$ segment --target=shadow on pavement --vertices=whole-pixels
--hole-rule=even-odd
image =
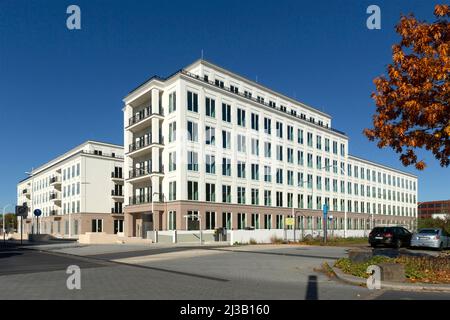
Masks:
[[[307,291],[306,290],[305,300],[318,300],[318,287],[317,276],[313,275],[310,275],[308,278]]]
[[[400,256],[423,257],[427,257],[431,255],[430,254],[426,252],[413,252],[407,249],[383,248],[374,248],[373,251],[373,255],[380,256],[386,256],[392,258],[396,258]]]

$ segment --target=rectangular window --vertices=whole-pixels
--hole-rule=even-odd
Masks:
[[[246,151],[246,136],[238,134],[237,137],[237,151],[245,153]]]
[[[277,121],[276,124],[276,136],[279,138],[283,138],[283,125],[282,123]]]
[[[293,141],[294,139],[294,133],[293,126],[288,125],[287,128],[287,138],[289,141]]]
[[[231,203],[231,186],[227,185],[222,185],[222,202],[225,203]]]
[[[271,191],[269,190],[264,190],[264,205],[267,206],[271,206],[272,203],[271,198]]]
[[[187,107],[188,111],[197,112],[198,112],[198,95],[199,94],[188,91],[187,96]]]
[[[259,116],[256,114],[252,113],[251,116],[251,128],[254,130],[259,131]]]
[[[205,141],[206,145],[215,145],[215,128],[210,126],[206,126],[205,129]]]
[[[251,167],[251,179],[257,181],[259,180],[259,165],[257,164],[252,164]]]
[[[222,163],[222,175],[225,176],[231,176],[231,159],[223,158]]]
[[[270,135],[271,133],[271,119],[267,118],[264,118],[264,131],[265,133]]]
[[[237,187],[237,203],[240,204],[245,204],[245,187]]]
[[[252,188],[251,191],[251,197],[252,205],[259,205],[259,189]]]
[[[257,139],[253,139],[252,137],[251,142],[251,151],[252,155],[260,156],[259,155],[259,140]]]
[[[176,169],[176,152],[173,152],[169,153],[169,172],[175,171]]]
[[[169,124],[169,143],[176,141],[176,122],[172,122],[170,123]]]
[[[188,139],[189,141],[198,142],[198,124],[191,121],[188,121],[187,123],[188,135]]]
[[[269,166],[264,166],[264,181],[266,182],[270,182],[272,181],[271,176],[271,167]]]
[[[299,144],[303,144],[304,140],[303,139],[303,131],[302,129],[298,129],[298,140],[297,140]]]
[[[171,113],[175,111],[176,111],[176,92],[173,92],[169,94],[169,113]]]
[[[198,200],[198,182],[193,181],[189,181],[187,182],[188,186],[188,200]]]
[[[238,108],[237,111],[237,125],[240,126],[245,127],[245,121],[246,123],[245,114],[245,110]]]
[[[188,151],[188,170],[191,171],[198,171],[198,152]]]
[[[207,202],[214,202],[216,201],[215,190],[215,184],[207,183],[206,184],[206,197],[205,197]]]
[[[215,112],[216,114],[215,107],[215,100],[211,98],[206,98],[205,102],[206,116],[210,117],[215,118]]]
[[[245,179],[246,177],[245,162],[241,161],[238,161],[237,164],[237,177]]]
[[[231,123],[231,105],[223,103],[222,104],[222,120],[226,122]]]
[[[172,201],[176,200],[177,196],[176,198],[176,181],[171,181],[173,182],[169,182],[169,200]]]
[[[222,131],[222,148],[225,149],[231,149],[231,133],[227,131],[223,130]]]
[[[266,158],[271,158],[271,143],[269,142],[265,142],[264,145],[264,154]]]
[[[206,155],[206,173],[213,174],[215,174],[215,156],[213,155]]]
[[[206,214],[206,229],[209,230],[214,230],[216,227],[216,214],[215,212],[211,212],[207,211]]]

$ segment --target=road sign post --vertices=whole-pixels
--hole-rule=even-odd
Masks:
[[[40,209],[35,209],[33,213],[34,213],[34,214],[37,218],[37,224],[36,229],[38,235],[39,233],[39,217],[41,216],[42,212]]]
[[[328,210],[328,206],[329,205],[325,204],[323,206],[323,223],[324,233],[323,240],[325,244],[327,241],[327,227],[328,223],[327,222]]]

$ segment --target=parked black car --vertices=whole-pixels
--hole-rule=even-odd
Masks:
[[[372,247],[376,247],[378,245],[389,246],[397,248],[404,246],[409,247],[411,242],[412,233],[403,227],[397,226],[390,227],[376,227],[370,232],[369,237],[369,243]]]

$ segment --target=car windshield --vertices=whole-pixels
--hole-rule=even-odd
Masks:
[[[392,228],[386,227],[376,227],[378,228],[374,228],[373,231],[374,233],[378,233],[391,232],[393,231]]]
[[[419,234],[425,234],[434,235],[439,233],[439,229],[421,229],[419,232]]]

